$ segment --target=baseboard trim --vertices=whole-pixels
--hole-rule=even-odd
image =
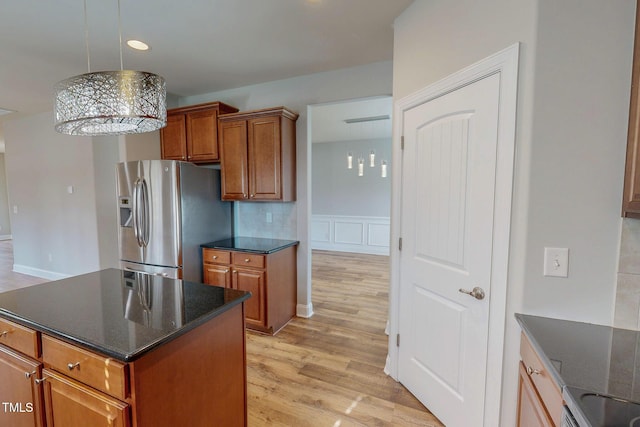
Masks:
[[[312,303],[307,304],[309,305],[301,304],[297,304],[296,311],[296,315],[299,317],[308,318],[312,317],[314,313],[313,311],[313,307]]]
[[[58,280],[70,277],[72,276],[60,273],[36,268],[22,265],[14,264],[13,267],[14,272],[28,275],[41,278],[52,280]]]

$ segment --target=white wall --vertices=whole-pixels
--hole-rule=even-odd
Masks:
[[[480,3],[475,1],[417,0],[395,21],[394,68],[394,99],[401,98],[514,43],[521,42],[513,209],[501,426],[515,425],[515,414],[519,333],[513,314],[519,312],[597,323],[612,324],[618,242],[632,51],[635,2],[631,0],[612,2],[601,0],[532,1],[493,0]],[[542,276],[542,255],[544,246],[570,247],[569,279],[546,278]]]
[[[6,162],[12,230],[14,241],[14,268],[19,271],[45,277],[54,278],[97,270],[99,266],[98,256],[95,183],[93,169],[93,155],[91,138],[62,135],[54,131],[52,112],[5,121],[3,128],[6,142]],[[67,186],[73,186],[73,194],[67,192]]]
[[[11,228],[9,210],[7,185],[6,174],[5,157],[4,153],[0,153],[0,239],[8,239],[11,235]]]
[[[311,283],[309,233],[310,200],[308,196],[311,184],[310,149],[307,137],[307,106],[327,102],[391,94],[392,80],[392,63],[388,61],[361,66],[299,77],[223,91],[181,98],[180,106],[189,105],[218,100],[234,106],[242,110],[248,110],[283,105],[288,107],[300,114],[296,127],[297,151],[297,201],[292,203],[236,203],[236,213],[242,220],[236,222],[236,233],[257,237],[264,236],[297,239],[302,243],[298,246],[298,295],[299,315],[305,315],[304,310],[311,308]],[[266,210],[273,212],[273,223],[266,223],[265,215]]]
[[[391,139],[376,139],[372,140],[342,141],[317,143],[312,143],[312,215],[344,215],[389,217],[390,213],[391,191]],[[364,173],[360,178],[357,173],[358,169],[357,160],[360,155],[365,159]],[[388,162],[387,178],[381,178],[380,161],[384,159]],[[369,162],[369,154],[371,150],[376,150],[375,167],[371,168]],[[347,169],[347,152],[353,152],[353,169]]]

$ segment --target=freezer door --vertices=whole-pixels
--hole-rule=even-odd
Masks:
[[[171,267],[182,267],[180,240],[180,211],[178,163],[173,161],[144,160],[117,164],[117,183],[119,206],[118,213],[120,253],[120,260],[143,264]]]

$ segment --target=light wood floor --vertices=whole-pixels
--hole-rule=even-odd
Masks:
[[[387,336],[384,332],[387,318],[388,304],[388,257],[334,252],[314,251],[312,259],[312,297],[315,314],[311,319],[295,318],[273,338],[249,332],[247,338],[248,400],[249,426],[277,425],[282,426],[420,426],[439,427],[443,425],[401,385],[383,373],[387,351]]]
[[[312,266],[314,316],[309,319],[295,318],[274,337],[247,332],[247,369],[249,426],[343,427],[350,426],[409,426],[444,427],[441,423],[402,386],[383,373],[387,350],[387,337],[384,332],[388,307],[388,257],[334,252],[314,251]],[[0,241],[0,292],[46,282],[46,280],[12,272],[13,260],[12,241]]]

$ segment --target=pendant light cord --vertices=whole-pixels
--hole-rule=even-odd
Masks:
[[[92,72],[91,71],[90,59],[89,40],[89,31],[88,27],[87,10],[87,4],[86,0],[84,0],[84,17],[85,43],[87,59],[87,63],[88,73]]]
[[[123,68],[123,64],[122,45],[121,17],[120,6],[120,0],[117,1],[118,9],[118,25],[119,43],[120,63],[120,69],[122,72]]]

